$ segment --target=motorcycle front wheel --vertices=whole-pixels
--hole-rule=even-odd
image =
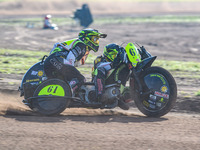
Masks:
[[[168,71],[161,67],[150,67],[145,70],[139,75],[139,79],[143,89],[142,93],[139,93],[139,88],[138,84],[134,81],[134,85],[130,85],[131,93],[132,98],[133,98],[138,109],[144,114],[149,117],[160,117],[166,114],[172,109],[175,104],[177,97],[177,86],[175,81],[173,77]]]

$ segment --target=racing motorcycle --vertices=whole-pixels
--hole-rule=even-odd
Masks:
[[[45,74],[43,69],[44,61],[46,56],[39,62],[33,65],[25,74],[22,80],[21,85],[19,88],[20,96],[24,96],[23,103],[28,106],[33,110],[43,115],[51,116],[52,115],[57,115],[61,113],[68,108],[75,108],[110,109],[117,107],[120,101],[127,102],[127,100],[134,100],[136,107],[145,115],[149,117],[160,117],[168,113],[173,107],[176,101],[177,95],[177,88],[176,83],[172,75],[168,71],[161,67],[153,66],[152,65],[156,57],[148,53],[144,47],[138,45],[140,50],[144,55],[144,59],[137,64],[135,68],[132,61],[134,56],[133,52],[129,51],[126,51],[129,62],[125,64],[123,62],[115,69],[109,72],[105,81],[105,92],[102,97],[103,97],[103,102],[96,99],[95,86],[93,80],[90,82],[85,82],[79,89],[77,93],[73,93],[70,84],[58,78],[48,79]]]

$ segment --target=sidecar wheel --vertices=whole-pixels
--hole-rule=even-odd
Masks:
[[[71,89],[69,85],[63,81],[58,79],[50,79],[40,84],[35,91],[33,97],[31,101],[32,107],[33,105],[33,110],[43,115],[49,116],[56,115],[57,115],[64,111],[69,105],[71,100],[70,99],[72,95]]]

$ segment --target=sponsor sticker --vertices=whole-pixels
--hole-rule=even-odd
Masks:
[[[166,85],[166,81],[162,75],[158,74],[151,74],[150,77],[156,77],[160,78],[160,79],[164,85],[165,83]]]
[[[38,77],[42,77],[43,75],[43,71],[38,71],[38,75],[37,73]]]
[[[168,99],[169,99],[169,95],[167,94],[156,91],[155,91],[154,95]]]
[[[29,84],[34,85],[38,85],[40,83],[38,82],[32,82]]]
[[[36,79],[29,79],[25,81],[27,82],[36,82],[41,80],[38,78]]]
[[[149,107],[149,103],[148,102],[144,100],[143,103],[146,107]]]
[[[162,104],[164,102],[164,98],[161,98],[160,101]]]
[[[156,97],[157,96],[150,94],[149,99],[150,97],[150,100],[156,101]]]
[[[33,71],[32,70],[31,75],[35,75],[34,76],[38,74],[38,71]]]
[[[153,100],[148,100],[149,103],[155,105],[157,103],[153,101],[151,101]]]
[[[37,74],[38,77],[42,77],[44,73],[42,72],[44,71],[40,70],[38,71],[33,71],[32,70],[31,75],[36,76]]]
[[[168,87],[164,85],[161,87],[161,92],[166,93],[168,91]]]

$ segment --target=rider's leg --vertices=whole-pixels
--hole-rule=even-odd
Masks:
[[[73,66],[69,65],[64,65],[64,69],[62,71],[63,77],[64,75],[64,79],[67,83],[68,81],[73,91],[74,92],[78,91],[78,90],[81,86],[86,80],[84,76]]]
[[[68,65],[61,63],[63,61],[59,61],[54,55],[50,55],[45,61],[44,64],[44,68],[45,74],[46,74],[48,78],[58,78],[64,80],[66,83],[71,81],[72,79],[75,80],[71,82],[72,86],[74,92],[77,91],[80,86],[85,82],[85,78],[74,66]],[[75,79],[76,77],[76,81]]]
[[[96,96],[98,100],[103,101],[103,99],[101,99],[102,96],[104,92],[105,83],[106,75],[107,72],[105,68],[103,67],[98,67],[96,70],[95,76],[94,79],[95,86]]]
[[[62,69],[62,64],[56,59],[54,55],[51,55],[45,59],[44,64],[44,71],[46,75],[49,79],[52,78],[59,78],[60,80],[60,76],[59,69]]]

